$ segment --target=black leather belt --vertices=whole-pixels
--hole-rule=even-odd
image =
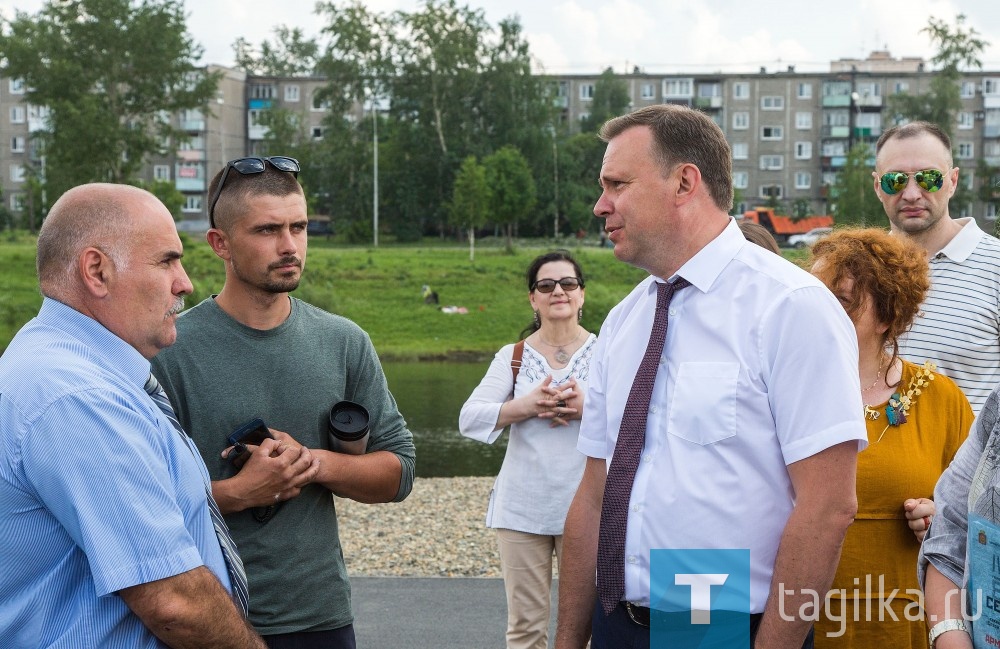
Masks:
[[[626,601],[620,603],[625,609],[631,621],[641,627],[650,628],[650,608],[641,606]],[[750,619],[751,635],[755,635],[758,626],[763,614],[751,614]]]

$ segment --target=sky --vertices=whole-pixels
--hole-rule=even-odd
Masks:
[[[649,73],[696,73],[784,70],[792,64],[800,72],[829,70],[830,61],[845,58],[865,58],[872,50],[887,49],[893,57],[933,57],[935,47],[921,31],[931,16],[953,24],[955,15],[966,14],[966,27],[974,27],[990,45],[982,57],[985,70],[1000,70],[1000,3],[995,0],[824,0],[769,0],[763,3],[740,0],[470,0],[468,6],[481,8],[491,26],[508,17],[518,16],[538,69],[553,74],[600,72],[610,66],[620,74],[637,67]],[[201,63],[233,64],[232,43],[241,36],[256,44],[273,37],[274,26],[302,27],[307,35],[318,35],[319,27],[314,0],[185,0],[189,33],[205,49]],[[0,0],[0,15],[10,19],[15,9],[35,14],[44,0]],[[366,0],[371,11],[416,10],[420,3],[415,0]]]

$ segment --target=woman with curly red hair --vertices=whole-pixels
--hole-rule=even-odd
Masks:
[[[859,376],[870,445],[859,454],[857,474],[858,514],[845,539],[837,573],[816,628],[816,647],[928,647],[927,629],[923,620],[916,570],[918,550],[935,511],[931,497],[937,480],[967,436],[974,416],[967,399],[953,381],[935,371],[933,364],[916,365],[898,357],[898,338],[911,324],[930,285],[925,251],[907,241],[878,229],[847,229],[836,231],[814,244],[812,272],[836,295],[855,325],[859,347]]]

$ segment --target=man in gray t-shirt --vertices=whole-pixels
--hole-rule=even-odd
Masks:
[[[192,435],[211,474],[213,492],[242,554],[250,587],[250,619],[271,649],[290,647],[355,648],[349,584],[339,539],[333,494],[369,503],[403,500],[412,488],[415,452],[411,436],[391,394],[370,339],[355,323],[288,296],[298,286],[306,255],[306,201],[296,178],[299,167],[294,158],[274,157],[232,160],[211,182],[209,245],[225,263],[226,282],[219,294],[203,301],[178,318],[178,340],[172,349],[155,357],[152,369],[170,396],[183,427]],[[327,422],[331,407],[342,399],[362,404],[370,414],[370,436],[365,455],[348,455],[330,450]],[[277,439],[264,441],[241,463],[224,458],[230,432],[254,417],[262,418]]]

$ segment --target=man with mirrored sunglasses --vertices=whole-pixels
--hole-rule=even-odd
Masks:
[[[910,330],[900,338],[900,355],[918,364],[929,360],[960,386],[977,415],[992,390],[1000,381],[1000,241],[980,230],[974,218],[951,219],[948,203],[957,188],[959,169],[953,166],[950,137],[938,126],[930,122],[918,121],[887,129],[876,144],[876,168],[873,174],[874,188],[886,212],[893,233],[910,239],[926,249],[930,263],[932,286]]]
[[[250,587],[249,618],[271,649],[352,649],[356,646],[348,581],[332,494],[368,503],[403,500],[412,488],[415,455],[412,437],[390,393],[376,353],[366,333],[354,323],[290,296],[301,280],[307,249],[307,208],[304,193],[296,178],[301,166],[293,157],[276,156],[231,160],[211,181],[209,245],[226,266],[223,289],[180,316],[175,350],[155,357],[152,369],[173,401],[179,420],[195,440],[211,474],[213,491],[242,554]],[[351,455],[332,451],[328,429],[331,407],[344,400],[361,404],[370,414],[370,436],[365,454]],[[261,441],[244,461],[230,462],[228,435],[255,416],[263,420],[275,438]]]

